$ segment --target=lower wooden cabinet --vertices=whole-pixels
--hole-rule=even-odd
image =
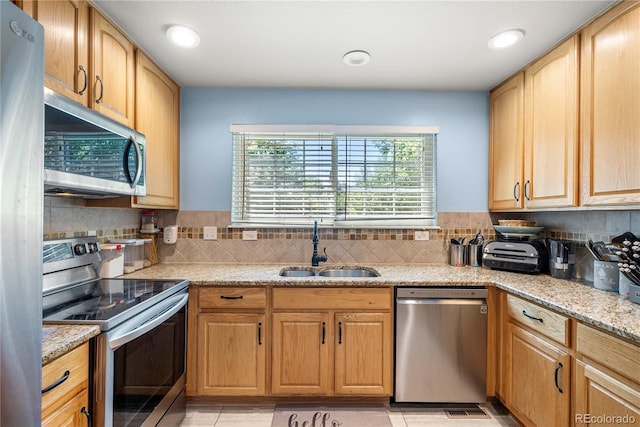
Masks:
[[[331,396],[336,395],[387,396],[392,394],[391,379],[391,344],[392,340],[391,323],[391,295],[389,289],[293,289],[275,288],[273,292],[273,311],[272,390],[273,395],[314,395]]]
[[[391,314],[392,300],[390,288],[286,288],[194,287],[190,290],[188,370],[187,393],[192,396],[390,396],[392,392],[392,347]]]
[[[569,338],[570,322],[569,318],[505,292],[501,292],[499,300],[500,337],[498,385],[498,394],[505,405],[521,423],[528,427],[568,427],[570,423],[571,395],[571,359],[569,347]]]
[[[327,312],[313,313],[287,313],[274,313],[272,318],[274,327],[273,333],[272,356],[272,393],[283,395],[324,395],[329,394],[333,387],[332,375],[333,369],[332,352],[333,328]]]
[[[88,343],[85,343],[44,366],[42,372],[42,387],[44,388],[42,396],[42,426],[90,426],[90,420],[88,400],[88,388],[89,360]]]
[[[199,354],[206,356],[198,358],[198,394],[205,395],[225,395],[229,396],[240,395],[264,395],[266,387],[266,341],[264,336],[265,318],[264,313],[207,313],[199,316],[198,329]]]
[[[268,347],[266,308],[267,288],[217,287],[194,287],[190,288],[189,335],[188,341],[187,390],[188,395],[216,396],[258,396],[265,395],[266,387],[266,359]]]
[[[337,342],[334,338],[335,348],[335,395],[391,395],[391,314],[382,312],[376,313],[360,312],[358,313],[336,313],[334,322],[338,327]]]
[[[574,421],[576,426],[592,424],[607,425],[625,425],[640,426],[640,347],[631,344],[603,332],[582,324],[578,324],[576,330],[575,393],[575,417]]]
[[[47,417],[42,420],[42,427],[66,427],[91,426],[90,420],[88,400],[88,391],[85,389],[84,391],[75,396],[61,407]]]
[[[640,425],[640,385],[631,383],[615,377],[595,366],[581,361],[576,361],[575,372],[575,410],[574,421],[576,426],[593,424],[608,425]]]
[[[569,425],[570,398],[570,374],[571,360],[567,352],[524,329],[514,324],[509,324],[507,335],[507,355],[505,376],[507,393],[505,403],[518,419],[527,426],[551,427]]]

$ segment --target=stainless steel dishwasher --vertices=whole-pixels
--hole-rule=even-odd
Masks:
[[[395,360],[395,389],[394,402],[399,403],[480,403],[486,401],[487,303],[487,290],[478,288],[410,288],[396,287]]]

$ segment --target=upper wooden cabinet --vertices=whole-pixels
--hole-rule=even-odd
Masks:
[[[638,2],[625,1],[609,11],[586,27],[582,33],[581,68],[581,85],[582,95],[580,128],[581,132],[582,168],[582,188],[581,203],[585,206],[640,204],[640,150],[637,145],[640,140],[640,54],[640,9]]]
[[[526,208],[570,207],[578,204],[578,79],[578,50],[579,38],[576,34],[525,69],[524,116],[524,170],[523,199]]]
[[[522,197],[523,177],[523,143],[524,121],[523,110],[524,80],[523,73],[518,73],[498,87],[490,92],[490,123],[489,130],[490,134],[489,151],[489,210],[510,210],[519,209],[524,206]]]
[[[574,36],[492,91],[490,95],[489,209],[494,210],[510,210],[577,206],[578,150],[578,36]]]
[[[88,36],[89,32],[89,6],[86,0],[60,0],[56,1],[23,1],[22,8],[45,27],[45,86],[74,100],[84,105],[88,105],[90,89]]]
[[[135,46],[130,40],[85,0],[25,0],[17,4],[26,12],[43,25],[45,32],[45,85],[53,90],[79,102],[121,123],[133,128],[135,124],[134,106],[135,92]]]
[[[179,130],[180,112],[180,87],[143,53],[138,51],[137,57],[136,88],[136,129],[146,135],[146,169],[147,197],[135,197],[135,207],[146,207],[179,209],[180,196],[179,189],[180,157]]]
[[[91,33],[91,72],[92,98],[90,102],[90,106],[104,115],[133,128],[135,124],[134,110],[135,84],[135,49],[132,42],[96,10],[92,8],[90,13]]]

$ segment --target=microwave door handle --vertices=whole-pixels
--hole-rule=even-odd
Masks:
[[[164,322],[171,317],[186,305],[188,298],[188,294],[184,294],[179,300],[179,301],[172,305],[167,309],[136,328],[121,335],[109,339],[109,347],[114,350],[127,343],[143,335]]]
[[[141,151],[133,136],[131,136],[128,141],[127,145],[125,148],[123,160],[124,162],[124,169],[127,179],[130,184],[131,188],[135,188],[141,176],[143,167],[142,162],[143,160]],[[134,176],[133,180],[129,172],[129,154],[131,145],[133,146],[136,152],[136,158],[137,164],[135,178]]]

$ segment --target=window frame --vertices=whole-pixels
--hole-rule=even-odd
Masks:
[[[436,204],[437,194],[437,140],[440,127],[434,126],[348,126],[326,125],[231,125],[229,129],[233,135],[232,184],[232,227],[287,227],[312,225],[315,220],[324,226],[343,227],[352,228],[357,227],[380,228],[437,228],[437,208]],[[254,136],[258,135],[263,136],[272,135],[274,140],[291,141],[308,134],[307,140],[332,141],[331,160],[331,178],[334,203],[334,210],[331,216],[318,215],[283,217],[273,216],[266,220],[243,219],[238,212],[246,201],[240,193],[245,190],[245,170],[238,170],[244,168],[246,159],[238,157],[245,154],[238,152],[238,138],[242,139],[242,147],[246,148],[245,139],[246,135]],[[432,210],[419,217],[409,218],[383,218],[379,219],[361,218],[344,218],[343,213],[338,210],[339,187],[338,166],[339,150],[346,147],[348,138],[380,140],[406,137],[413,138],[422,138],[419,165],[420,189],[417,193],[423,200],[418,204],[423,210],[426,205]],[[348,167],[355,168],[359,166],[366,167],[366,160],[362,163],[350,162]],[[373,190],[376,195],[385,193]],[[395,198],[396,191],[391,191]],[[424,142],[425,135],[428,140]],[[282,203],[291,201],[287,199]]]

